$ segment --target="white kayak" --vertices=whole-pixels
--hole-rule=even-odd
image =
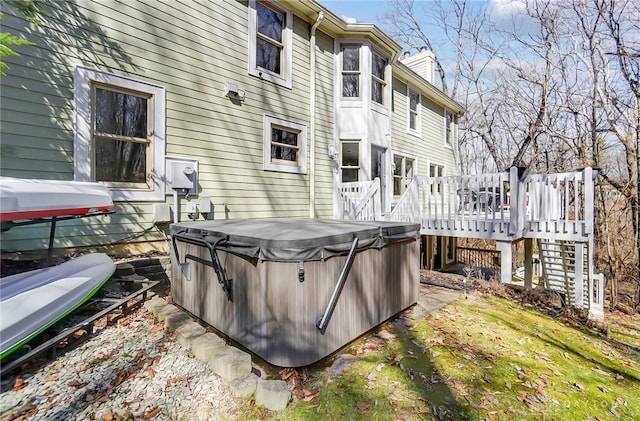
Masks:
[[[99,183],[56,180],[28,179],[5,177],[0,177],[0,222],[5,222],[66,216],[84,215],[107,212],[113,208],[113,203],[110,193],[106,187]]]
[[[115,264],[106,254],[94,253],[81,256],[56,266],[31,271],[0,278],[0,360],[4,358],[20,348],[27,342],[70,313],[93,296],[115,271]]]

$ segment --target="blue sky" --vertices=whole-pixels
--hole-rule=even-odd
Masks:
[[[368,23],[373,23],[384,29],[382,25],[382,17],[388,7],[389,2],[384,0],[320,0],[321,3],[338,16],[343,16],[343,15],[356,18],[359,22]]]

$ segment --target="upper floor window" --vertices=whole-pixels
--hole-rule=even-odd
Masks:
[[[457,116],[449,112],[445,111],[445,144],[452,147],[456,144],[457,140]]]
[[[406,190],[406,189],[411,182],[414,175],[415,167],[415,158],[395,153],[393,157],[393,196],[401,196]]]
[[[359,181],[360,163],[360,141],[342,141],[341,144],[340,158],[341,162],[341,174],[342,182],[354,182]]]
[[[408,88],[408,126],[410,131],[416,132],[420,132],[420,94]]]
[[[165,88],[152,85],[92,69],[77,67],[75,73],[75,100],[74,179],[78,181],[93,181],[102,182],[110,188],[114,200],[164,200],[165,108]]]
[[[341,47],[342,63],[342,96],[349,98],[356,98],[360,96],[360,46],[354,46],[344,45]]]
[[[300,124],[274,117],[265,115],[264,120],[264,131],[263,135],[264,151],[264,169],[268,170],[299,173],[306,173],[307,169],[306,144],[307,130],[305,125]]]
[[[249,74],[291,88],[292,53],[292,12],[271,1],[259,1],[251,0],[249,10],[249,55]]]
[[[371,75],[372,79],[371,88],[371,100],[380,104],[384,104],[384,93],[387,82],[386,81],[386,74],[387,60],[377,53],[372,51],[372,58]]]

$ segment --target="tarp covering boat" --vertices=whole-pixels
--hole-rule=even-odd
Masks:
[[[100,183],[57,180],[28,179],[5,177],[0,177],[0,222],[4,222],[65,216],[83,215],[108,212],[113,208],[113,202],[110,193],[106,187]]]
[[[93,296],[115,271],[115,264],[106,254],[94,253],[81,256],[56,266],[31,271],[0,278],[0,360],[14,352],[43,331],[70,313]]]

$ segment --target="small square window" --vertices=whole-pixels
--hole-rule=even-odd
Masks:
[[[279,118],[265,115],[264,120],[264,159],[263,166],[265,170],[299,173],[306,173],[307,169],[306,146],[306,126]]]

